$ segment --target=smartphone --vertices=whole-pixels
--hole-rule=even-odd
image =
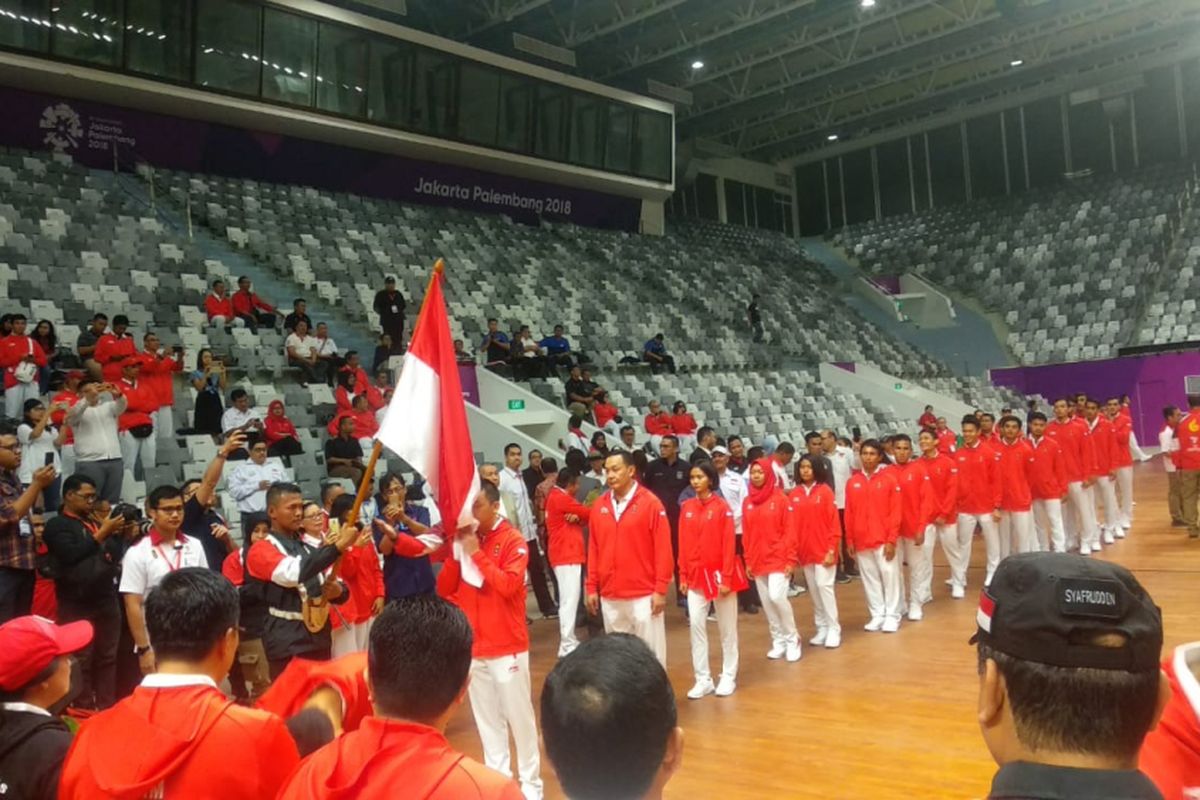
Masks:
[[[52,452],[45,453],[44,466],[52,466],[54,463],[55,454]]]
[[[183,347],[178,345],[172,347],[172,351],[176,354],[182,353],[183,351]]]

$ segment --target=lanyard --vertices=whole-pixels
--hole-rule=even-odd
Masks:
[[[176,547],[175,550],[176,555],[174,564],[172,565],[168,558],[161,549],[161,545],[155,545],[155,549],[166,564],[169,572],[177,571],[180,568],[183,550],[182,546]]]

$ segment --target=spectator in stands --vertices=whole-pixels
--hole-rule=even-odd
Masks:
[[[309,330],[313,330],[313,322],[306,312],[306,301],[302,298],[296,298],[293,302],[293,311],[285,317],[284,324],[284,329],[290,333],[295,330],[297,323],[302,321],[307,324]]]
[[[222,433],[226,436],[235,431],[244,432],[249,440],[256,440],[263,430],[263,425],[260,409],[251,407],[249,394],[243,389],[239,387],[234,389],[230,395],[231,406],[226,409],[222,416],[221,423]],[[231,460],[238,460],[246,458],[246,454],[244,450],[231,455]]]
[[[694,464],[701,460],[711,460],[713,450],[717,445],[717,439],[714,429],[707,425],[698,429],[691,441],[696,444],[689,457],[689,463]],[[681,453],[686,450],[685,438],[676,433],[676,437],[680,442]],[[677,409],[681,404],[677,402]],[[674,416],[671,423],[674,425]]]
[[[569,451],[573,449],[576,449],[586,453],[591,449],[590,441],[582,430],[583,419],[577,415],[571,415],[568,420],[568,427],[565,450]]]
[[[328,334],[328,325],[324,322],[319,322],[316,327],[316,333],[313,339],[315,356],[323,365],[327,376],[326,381],[332,387],[333,376],[338,368],[341,361],[337,344]]]
[[[80,333],[76,342],[76,351],[91,376],[97,380],[101,377],[100,363],[95,360],[95,352],[99,339],[103,336],[108,325],[108,316],[98,312],[93,317],[89,326]]]
[[[209,323],[216,327],[229,327],[235,324],[243,324],[245,322],[235,323],[235,318],[232,299],[228,297],[224,281],[219,279],[213,281],[211,291],[205,299],[205,309]]]
[[[143,352],[139,355],[142,363],[141,378],[156,403],[156,410],[151,414],[158,438],[170,438],[175,436],[176,430],[174,419],[174,374],[183,372],[184,360],[184,349],[178,345],[168,354],[162,347],[157,334],[148,331],[143,338]]]
[[[632,453],[639,452],[643,449],[636,441],[636,432],[632,425],[624,425],[620,428],[619,435],[619,443],[613,447]]]
[[[561,786],[568,796],[580,800],[604,800],[617,797],[658,800],[682,762],[684,735],[678,724],[673,688],[665,670],[642,640],[624,633],[587,640],[567,656],[559,660],[546,679],[540,703],[543,740]]]
[[[268,447],[265,441],[257,441],[250,446],[250,458],[238,464],[229,474],[227,481],[229,494],[236,501],[238,509],[243,515],[265,511],[267,490],[274,484],[286,482],[288,477],[281,465],[275,461],[268,461]]]
[[[653,373],[658,374],[665,368],[673,375],[677,370],[673,356],[668,353],[665,347],[663,333],[658,333],[644,344],[642,356],[644,361],[650,364]]]
[[[936,428],[937,418],[933,411],[933,405],[926,405],[923,412],[917,421],[919,428]]]
[[[41,371],[39,384],[43,393],[47,389],[50,372],[58,368],[63,361],[63,356],[58,350],[58,339],[53,322],[43,318],[37,322],[31,337],[38,345],[46,356],[47,364]]]
[[[345,359],[339,371],[350,374],[353,380],[352,389],[355,394],[367,394],[373,389],[368,374],[362,366],[358,353],[354,349],[345,352]]]
[[[488,318],[487,323],[487,331],[480,345],[480,350],[485,356],[485,366],[491,369],[496,369],[508,363],[512,346],[508,336],[499,330],[497,318]]]
[[[673,434],[680,440],[680,446],[684,452],[692,452],[696,447],[698,439],[697,435],[698,425],[693,415],[687,411],[686,404],[682,401],[678,401],[674,404],[671,419],[671,426]]]
[[[33,473],[30,486],[22,490],[18,475],[23,456],[16,429],[8,422],[0,420],[0,623],[31,612],[35,580],[34,565],[36,543],[34,537],[21,527],[25,518],[32,509],[37,498],[57,477],[52,466],[38,466]]]
[[[237,546],[230,535],[227,521],[217,510],[219,505],[216,487],[221,478],[230,455],[244,450],[245,434],[235,433],[226,439],[216,455],[206,467],[201,478],[185,481],[181,488],[184,505],[184,515],[181,530],[184,535],[199,542],[205,553],[207,563],[210,569],[221,571],[226,556]],[[247,523],[243,519],[243,530]]]
[[[230,702],[216,685],[224,680],[237,655],[239,606],[238,592],[226,578],[209,570],[182,568],[167,575],[148,597],[145,611],[150,640],[160,673],[147,676],[131,697],[91,719],[74,744],[64,766],[60,797],[69,800],[106,796],[140,796],[151,790],[172,797],[201,797],[219,786],[222,798],[242,800],[275,796],[289,773],[296,768],[300,755],[281,718],[267,712],[244,708]],[[162,755],[128,758],[131,741]]]
[[[118,419],[127,407],[127,400],[117,387],[110,383],[101,383],[89,378],[80,382],[79,388],[81,399],[67,412],[66,423],[72,430],[75,440],[76,472],[91,478],[98,490],[98,496],[111,503],[120,502],[123,479],[122,453],[118,429]]]
[[[66,413],[79,399],[79,384],[87,374],[81,370],[72,370],[62,375],[62,383],[56,389],[52,389],[53,394],[49,410],[51,422],[58,428],[65,430],[65,440],[59,449],[63,475],[75,474],[75,458],[74,436],[66,422]]]
[[[571,413],[581,417],[586,417],[590,416],[595,399],[591,385],[583,379],[581,367],[576,366],[571,369],[568,379],[565,384],[566,407]]]
[[[1158,722],[1170,694],[1169,681],[1160,668],[1163,631],[1161,612],[1134,576],[1122,566],[1062,553],[1014,554],[1001,563],[980,602],[977,632],[971,641],[977,645],[979,679],[978,718],[983,739],[999,769],[992,782],[990,798],[1159,798],[1163,796],[1137,767],[1143,740]]]
[[[598,453],[606,459],[609,452],[606,435],[601,431],[597,431],[592,436],[590,442],[590,450]]]
[[[522,325],[517,334],[514,341],[514,352],[512,353],[514,376],[515,380],[527,380],[531,378],[543,378],[548,376],[548,368],[546,358],[541,349],[534,340],[528,325]]]
[[[16,431],[22,450],[22,456],[18,474],[23,488],[28,489],[33,483],[33,472],[39,466],[48,464],[53,466],[57,474],[53,482],[45,487],[35,503],[35,508],[39,511],[47,510],[53,512],[59,508],[62,474],[62,466],[59,450],[65,441],[68,429],[56,429],[51,423],[51,417],[41,400],[32,399],[25,402],[22,421]],[[54,406],[55,410],[65,411],[67,406]]]
[[[644,429],[649,437],[651,449],[655,452],[659,452],[662,439],[666,436],[673,435],[671,417],[661,406],[659,400],[650,400],[648,412],[644,419]]]
[[[328,364],[319,358],[317,352],[319,344],[315,338],[308,335],[309,327],[306,321],[298,320],[294,330],[285,340],[285,351],[289,364],[298,367],[301,373],[301,386],[305,387],[310,383],[319,383],[326,382],[328,375]]]
[[[387,276],[385,280],[385,288],[376,294],[373,303],[373,309],[380,318],[380,326],[384,334],[389,335],[392,346],[392,354],[403,354],[405,350],[405,320],[406,304],[404,296],[396,287],[396,279],[392,276]]]
[[[477,362],[475,355],[465,350],[465,342],[461,339],[455,339],[453,343],[456,363],[462,365],[466,364],[473,365]]]
[[[153,414],[157,409],[157,399],[151,388],[140,379],[142,363],[140,355],[125,359],[122,365],[122,378],[118,385],[127,401],[126,408],[117,421],[124,469],[135,475],[144,475],[146,470],[155,467],[157,451],[157,439],[155,435]]]
[[[23,616],[0,625],[0,770],[6,795],[23,800],[52,800],[57,797],[63,763],[73,740],[71,731],[59,716],[73,699],[71,655],[87,647],[93,636],[90,626],[83,622],[59,625],[39,616]]]
[[[594,421],[597,427],[608,432],[614,438],[618,438],[623,421],[618,409],[609,401],[608,392],[604,390],[598,390],[595,395],[592,409]]]
[[[392,355],[392,340],[389,334],[384,333],[379,336],[379,342],[375,348],[372,360],[372,372],[377,373],[382,368],[386,368],[389,361]],[[462,363],[461,352],[462,340],[455,340],[456,346],[456,360]],[[470,360],[473,362],[473,356]]]
[[[383,557],[383,573],[386,599],[390,602],[417,595],[425,595],[434,593],[435,583],[429,556],[433,549],[429,535],[437,533],[431,528],[429,510],[420,504],[423,495],[417,485],[409,489],[403,476],[398,473],[388,473],[379,480],[379,492],[375,498],[377,511],[374,523],[374,537],[378,548]]]
[[[335,377],[337,386],[334,391],[335,407],[339,415],[344,412],[349,413],[352,409],[352,402],[355,395],[353,374],[346,372],[338,372]],[[336,435],[336,421],[331,420],[330,427],[330,435]]]
[[[127,331],[129,323],[128,318],[122,314],[113,317],[111,331],[100,337],[95,353],[96,360],[100,363],[102,375],[106,381],[113,382],[119,381],[122,376],[122,366],[125,360],[137,355],[136,346],[133,337]]]
[[[15,314],[10,316],[12,332],[0,340],[0,365],[4,370],[4,395],[6,415],[11,419],[20,419],[25,401],[40,397],[39,371],[47,366],[47,356],[31,336],[26,335],[26,319],[24,315]]]
[[[759,304],[760,302],[760,295],[754,293],[747,308],[747,316],[752,335],[752,341],[755,343],[762,343],[764,336],[764,332]]]
[[[274,457],[298,455],[303,452],[303,448],[298,439],[298,434],[295,426],[286,414],[283,400],[275,399],[268,406],[268,413],[264,423],[263,435],[268,448],[268,455]]]
[[[569,367],[584,363],[585,359],[583,353],[573,353],[569,341],[564,335],[564,327],[560,324],[554,326],[553,335],[544,338],[538,342],[538,346],[545,352],[547,361],[551,367],[565,366]]]
[[[193,387],[197,392],[194,409],[193,432],[217,435],[223,432],[222,419],[224,409],[222,398],[227,385],[227,374],[223,362],[215,358],[210,349],[205,348],[198,352],[196,368],[189,377]]]
[[[242,275],[238,280],[238,291],[233,294],[232,301],[233,312],[236,318],[242,321],[246,327],[255,332],[259,326],[274,328],[277,321],[277,313],[275,307],[266,302],[258,295],[252,291],[251,279]]]
[[[329,477],[349,478],[356,484],[360,482],[365,468],[363,462],[363,449],[354,434],[354,420],[350,417],[344,417],[339,421],[338,435],[325,443],[325,458]]]
[[[352,402],[352,410],[348,416],[353,420],[353,432],[365,453],[372,449],[374,436],[378,430],[378,423],[374,412],[370,408],[367,395],[361,394],[355,396]]]

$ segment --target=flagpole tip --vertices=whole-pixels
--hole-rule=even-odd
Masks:
[[[438,258],[435,263],[433,269],[435,273],[440,274],[444,272],[444,268],[445,266],[443,258]]]

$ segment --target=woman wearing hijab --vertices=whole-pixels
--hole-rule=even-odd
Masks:
[[[697,494],[683,503],[680,510],[678,563],[680,591],[686,593],[690,623],[691,645],[695,684],[688,694],[689,699],[700,699],[715,692],[716,696],[729,696],[735,691],[738,666],[737,607],[737,592],[745,588],[744,574],[739,571],[735,550],[735,531],[732,511],[718,493],[719,475],[711,462],[704,461],[690,467],[690,484]],[[714,686],[708,663],[707,611],[710,601],[715,607],[722,647],[723,664],[719,683]]]
[[[834,589],[839,548],[840,528],[833,490],[826,484],[818,480],[813,461],[807,454],[797,461],[796,472],[797,485],[790,495],[794,518],[799,562],[803,568],[813,605],[817,633],[810,641],[810,645],[837,648],[840,644],[841,631]]]
[[[269,404],[267,417],[264,423],[264,439],[268,446],[268,454],[273,457],[298,455],[304,451],[298,440],[298,433],[293,423],[286,415],[284,404],[281,400],[275,399]]]
[[[270,525],[265,512],[253,512],[244,518],[244,528],[247,532],[242,548],[229,553],[222,565],[222,573],[238,590],[241,611],[239,619],[240,638],[236,663],[230,675],[234,696],[244,700],[256,700],[270,685],[268,664],[261,637],[269,607],[263,595],[263,584],[258,581],[246,581],[244,566],[249,547],[268,536]],[[249,695],[246,688],[247,681],[250,685]]]
[[[764,459],[753,463],[748,471],[750,490],[743,504],[743,529],[742,544],[748,574],[755,580],[769,627],[772,646],[766,657],[774,660],[785,656],[790,663],[801,659],[801,644],[788,594],[790,578],[798,563],[796,533],[791,504],[778,485],[774,471],[769,463]]]

